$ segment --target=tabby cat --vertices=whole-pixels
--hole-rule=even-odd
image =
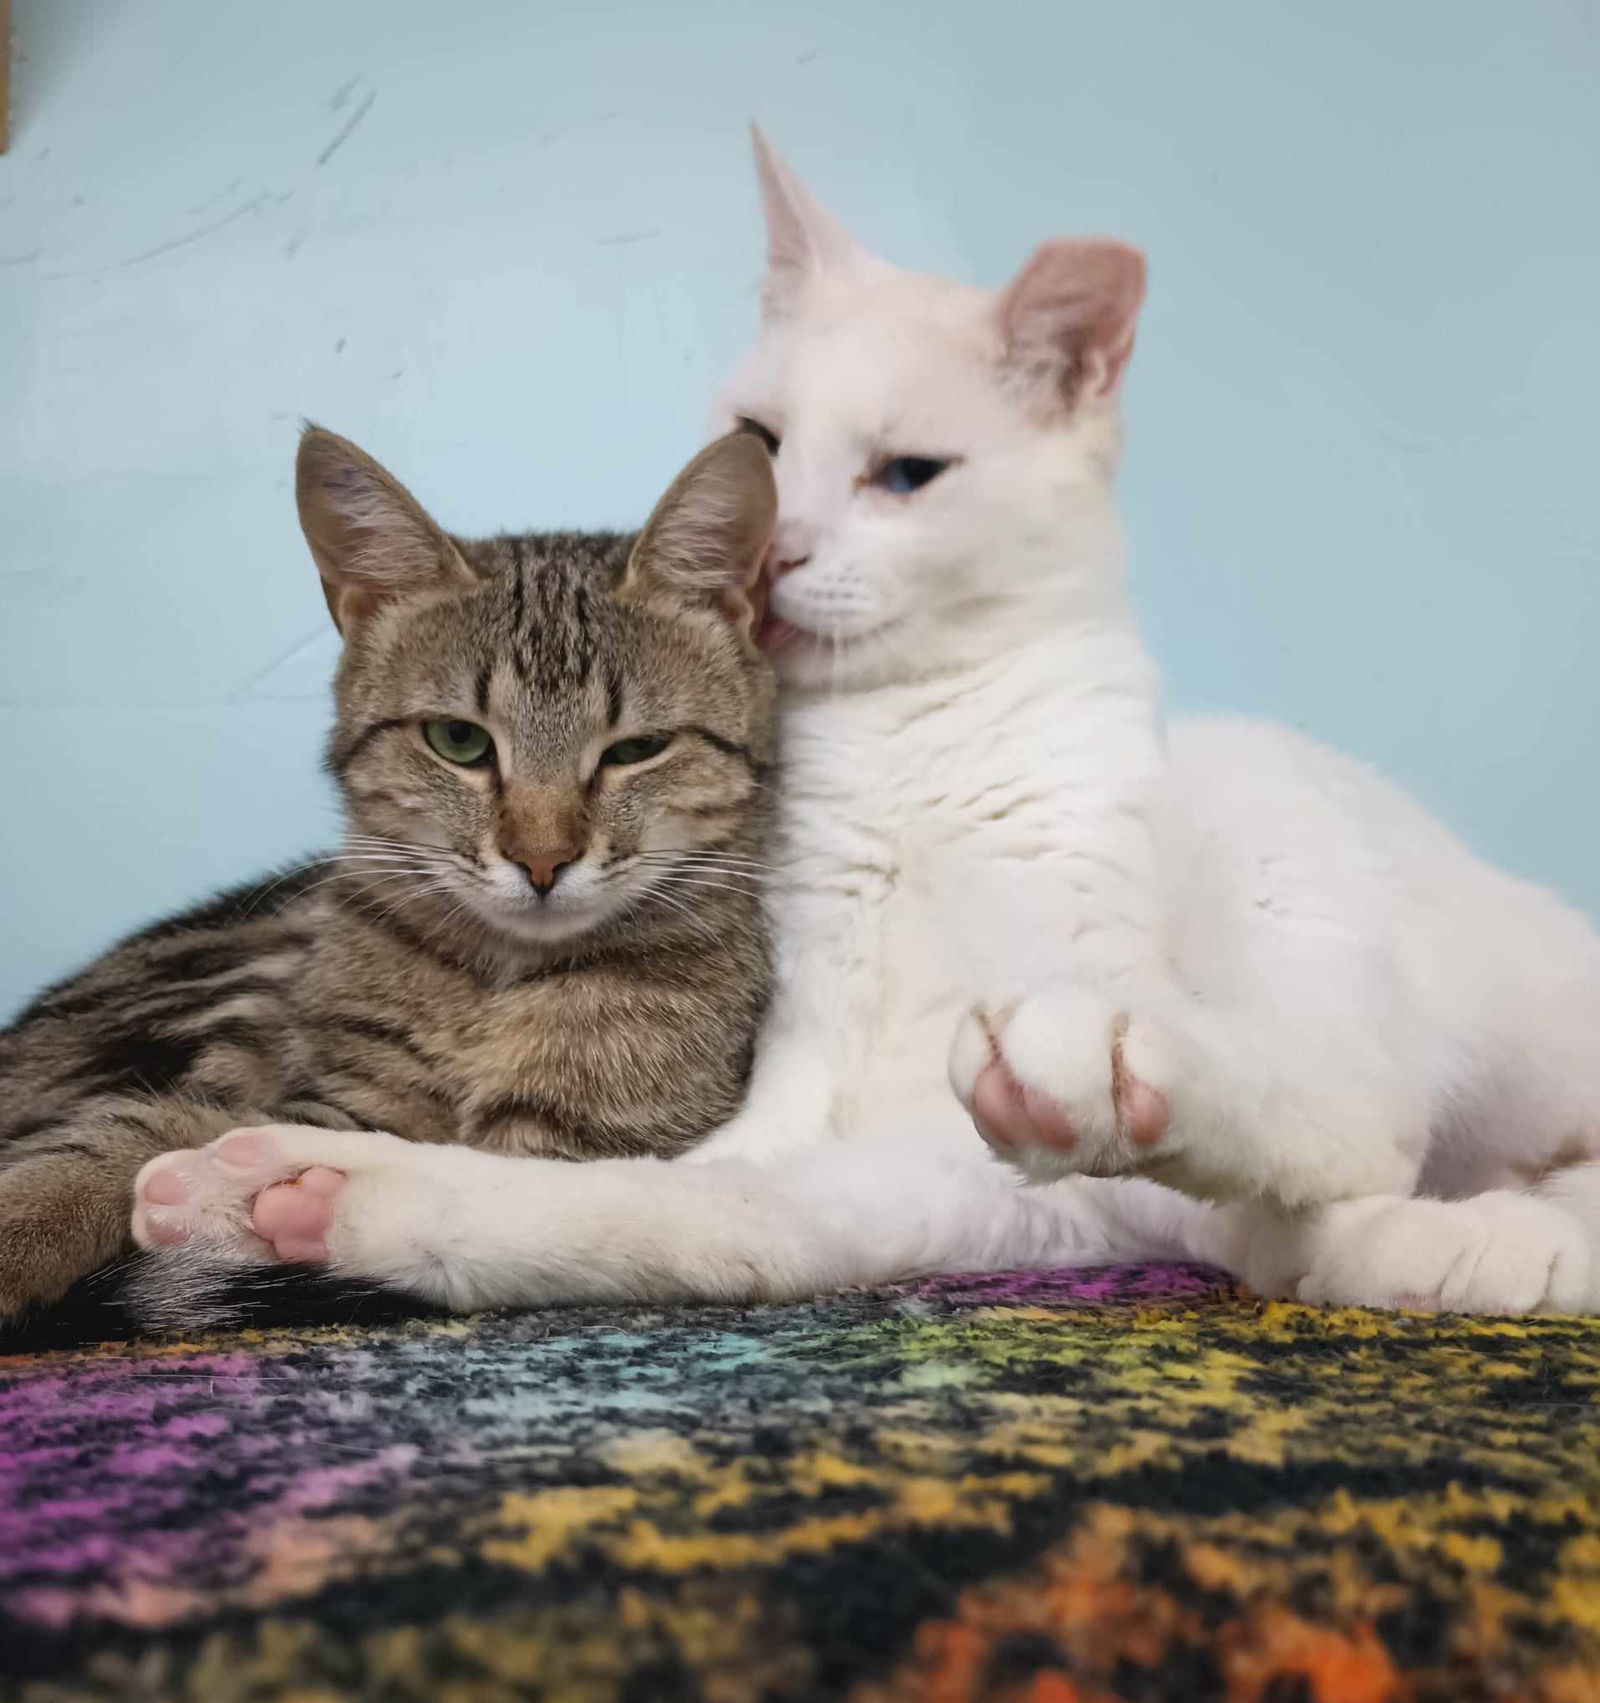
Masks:
[[[686,467],[639,536],[560,533],[468,541],[445,534],[392,476],[349,442],[313,426],[299,445],[299,513],[343,647],[327,766],[341,790],[349,831],[342,851],[149,928],[35,1001],[0,1039],[0,1319],[52,1299],[127,1246],[132,1180],[147,1159],[238,1127],[284,1120],[571,1159],[678,1153],[722,1121],[740,1102],[769,980],[759,882],[773,738],[773,683],[753,640],[755,576],[775,520],[775,492],[766,451],[748,434],[720,439]]]

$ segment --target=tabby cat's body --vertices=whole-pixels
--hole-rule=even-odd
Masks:
[[[470,543],[435,534],[379,470],[326,433],[313,435],[333,462],[322,497],[358,520],[342,538],[306,525],[347,640],[328,764],[343,790],[351,832],[344,851],[147,929],[36,1001],[0,1039],[0,1316],[53,1296],[126,1246],[132,1180],[146,1159],[245,1126],[287,1120],[574,1159],[677,1153],[727,1117],[741,1097],[769,976],[757,871],[767,816],[772,687],[745,630],[717,604],[722,578],[742,579],[749,545],[717,531],[730,515],[686,516],[687,556],[656,519],[637,547],[621,536],[556,534]],[[494,736],[487,763],[443,760],[423,735],[431,709]],[[740,482],[758,532],[771,498],[764,453],[748,442],[707,454]],[[459,573],[444,582],[402,551],[448,553]],[[692,469],[662,506],[696,501]]]

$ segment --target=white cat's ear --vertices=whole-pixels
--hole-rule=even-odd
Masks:
[[[1053,239],[1040,246],[1000,297],[999,316],[1009,361],[1069,405],[1114,390],[1132,352],[1137,318],[1145,291],[1146,263],[1141,251],[1108,238]]]
[[[473,584],[477,579],[450,538],[390,473],[353,443],[319,427],[308,424],[301,439],[296,463],[296,496],[302,530],[318,568],[330,613],[342,634],[394,598]]]
[[[754,435],[740,430],[710,443],[685,467],[657,505],[630,554],[622,590],[647,598],[665,595],[677,602],[702,602],[721,609],[748,633],[759,615],[757,581],[777,521],[777,492],[768,452]]]
[[[755,164],[768,233],[768,269],[763,291],[763,310],[770,317],[782,314],[807,279],[820,272],[849,270],[867,260],[867,252],[815,199],[772,146],[758,125],[751,126]]]

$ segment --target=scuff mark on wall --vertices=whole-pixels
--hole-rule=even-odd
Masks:
[[[46,274],[53,279],[95,276],[139,265],[208,238],[251,213],[258,211],[270,198],[270,193],[264,191],[223,216],[203,226],[124,259],[93,267],[66,269]]]
[[[281,670],[287,667],[314,647],[320,645],[327,636],[327,629],[321,624],[298,640],[250,675],[228,694],[227,701],[233,704],[247,699]]]
[[[240,187],[243,181],[241,177],[235,177],[230,182],[200,203],[187,209],[191,216],[197,216],[207,211],[222,201]]]
[[[366,96],[317,157],[315,163],[318,168],[322,168],[345,143],[370,110],[376,99],[376,90],[370,90]]]

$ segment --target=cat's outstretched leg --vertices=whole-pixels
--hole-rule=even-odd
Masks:
[[[382,1282],[456,1309],[588,1300],[777,1300],[932,1273],[1101,1263],[1127,1258],[1198,1257],[1206,1251],[1210,1209],[1148,1184],[1077,1182],[1027,1189],[975,1147],[974,1158],[943,1162],[916,1144],[896,1141],[833,1145],[771,1165],[618,1159],[576,1164],[409,1143],[392,1136],[281,1125],[232,1133],[201,1151],[165,1155],[145,1166],[138,1181],[133,1233],[146,1248],[187,1242],[235,1259],[323,1259],[336,1274]]]

